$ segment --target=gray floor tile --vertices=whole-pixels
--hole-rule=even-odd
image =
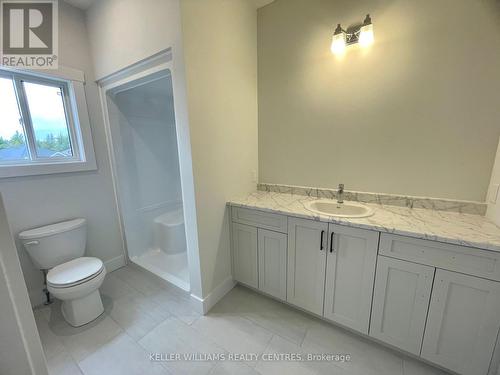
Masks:
[[[112,275],[120,279],[130,286],[134,289],[146,295],[154,294],[165,289],[166,288],[161,281],[156,279],[146,271],[141,271],[132,266],[128,266],[119,269],[113,272]]]
[[[269,298],[264,298],[260,295],[248,289],[236,286],[219,304],[216,305],[210,313],[213,314],[236,315],[244,317],[280,336],[284,337],[293,342],[300,345],[305,336],[307,329],[314,321],[311,317],[282,303],[273,300]]]
[[[318,350],[325,353],[348,354],[352,359],[348,362],[341,362],[337,365],[353,374],[361,373],[367,375],[401,375],[403,370],[403,361],[402,357],[391,350],[349,332],[340,328],[325,322],[319,321],[308,329],[307,333],[302,345],[304,350]]]
[[[152,311],[151,307],[144,304],[138,292],[132,293],[115,300],[110,308],[109,315],[113,320],[135,340],[139,340],[165,319],[169,316],[168,312],[160,316]]]
[[[105,279],[100,289],[101,295],[107,296],[113,300],[116,300],[120,298],[134,293],[136,290],[121,279],[113,272],[106,275]]]
[[[156,306],[154,312],[162,311],[166,311],[175,316],[187,324],[191,324],[202,315],[193,309],[190,299],[187,296],[166,290],[162,290],[149,296],[150,302]]]
[[[168,373],[166,369],[162,367],[160,363],[152,362],[149,357],[149,354],[131,338],[125,334],[120,334],[83,360],[79,362],[79,365],[85,375],[142,375],[146,374],[151,375],[167,375]]]
[[[61,322],[51,327],[53,332],[60,337],[66,349],[77,362],[96,351],[101,347],[123,331],[114,320],[104,314],[101,317],[87,325],[77,328],[71,327],[65,322]]]
[[[36,307],[35,307],[33,311],[35,317],[38,318],[42,318],[48,321],[50,320],[51,308],[51,306],[49,305],[41,305]]]
[[[241,362],[219,362],[213,369],[210,375],[259,375],[259,373],[251,367]]]
[[[216,364],[209,361],[194,361],[190,360],[189,355],[200,353],[214,354],[219,353],[225,353],[224,349],[220,347],[210,340],[188,325],[174,317],[166,320],[143,338],[138,343],[151,353],[174,354],[176,353],[182,356],[179,360],[161,362],[165,367],[173,373],[178,374],[208,374]]]
[[[49,322],[43,316],[36,314],[35,317],[35,321],[37,325],[38,331],[44,352],[47,359],[49,359],[64,351],[64,345],[60,337],[55,334],[49,327]]]
[[[214,341],[219,345],[229,351],[236,353],[253,353],[258,354],[263,351],[273,335],[270,331],[261,327],[248,319],[237,316],[213,314],[209,314],[201,317],[192,324],[193,328]]]
[[[299,346],[279,336],[274,336],[264,351],[265,356],[259,360],[255,368],[258,372],[264,375],[271,374],[284,373],[292,375],[325,374],[333,375],[344,374],[345,370],[337,366],[336,363],[317,360],[313,360],[306,354],[318,354],[317,350],[310,351],[304,350]],[[280,357],[284,354],[290,357]]]
[[[404,359],[403,368],[403,374],[406,375],[447,375],[448,373],[446,372],[426,364],[416,360],[407,358],[408,359]]]
[[[47,365],[50,375],[82,375],[80,369],[76,363],[70,355],[70,354],[65,351],[62,351],[57,354],[51,358],[47,358]]]

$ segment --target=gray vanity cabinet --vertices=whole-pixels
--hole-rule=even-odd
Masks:
[[[288,225],[288,260],[287,271],[288,276],[287,287],[287,301],[292,304],[318,315],[322,315],[324,296],[327,240],[328,224],[312,220],[293,218],[289,218]]]
[[[381,234],[377,272],[373,302],[370,335],[397,347],[418,355],[427,360],[443,367],[464,375],[487,375],[500,326],[500,253],[456,245],[389,234]],[[429,280],[434,269],[435,271],[432,287]],[[419,353],[419,342],[423,342]],[[430,294],[430,303],[426,302]],[[425,313],[428,305],[427,318]]]
[[[280,300],[286,300],[287,260],[287,216],[241,208],[232,207],[232,242],[233,276],[236,281],[259,290]]]
[[[500,283],[454,272],[438,269],[436,273],[422,348],[421,356],[426,359],[458,373],[470,375],[487,375],[500,326]]]
[[[329,223],[325,296],[323,316],[328,319],[368,335],[373,287],[378,246],[379,232],[337,225]]]
[[[234,279],[244,284],[329,320],[369,336],[462,375],[496,375],[500,354],[500,346],[492,361],[496,343],[500,341],[500,253],[481,249],[333,224],[244,208],[232,207],[232,246]]]
[[[379,232],[302,219],[289,218],[288,247],[288,268],[287,301],[304,309],[343,325],[368,335],[368,332]]]
[[[406,261],[399,260],[383,256],[378,257],[373,300],[370,330],[370,336],[419,356],[421,348],[434,275],[435,268]]]
[[[258,288],[258,253],[257,228],[252,226],[236,223],[232,223],[232,243],[233,265],[233,277],[238,281],[254,288]]]
[[[286,300],[287,263],[287,235],[285,234],[258,228],[258,254],[259,290],[281,300]]]

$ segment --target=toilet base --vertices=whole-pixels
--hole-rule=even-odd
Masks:
[[[70,300],[66,300],[62,302],[61,309],[63,316],[70,325],[74,327],[78,327],[86,324],[94,320],[102,314],[104,309],[99,291],[98,289],[86,296],[81,298]]]

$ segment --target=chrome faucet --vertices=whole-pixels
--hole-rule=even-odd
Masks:
[[[340,184],[338,185],[337,196],[337,202],[338,204],[342,204],[344,203],[343,199],[344,189],[344,184]]]

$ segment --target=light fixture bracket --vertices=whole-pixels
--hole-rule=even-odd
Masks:
[[[362,27],[372,24],[371,18],[369,14],[367,14],[363,22],[350,25],[345,31],[339,23],[335,29],[334,36],[342,32],[345,34],[345,38],[346,46],[352,45],[358,43]]]
[[[360,30],[363,25],[360,24],[358,25],[349,26],[347,30],[345,31],[346,39],[346,46],[347,46],[358,43],[359,41]]]

